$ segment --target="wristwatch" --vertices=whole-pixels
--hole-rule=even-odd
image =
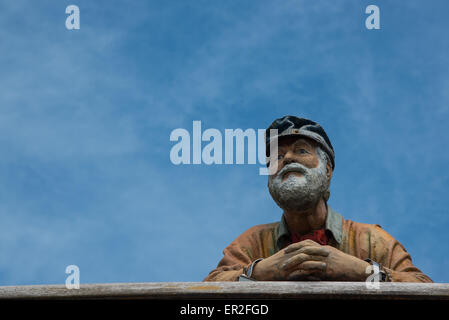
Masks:
[[[263,260],[263,258],[259,258],[252,262],[249,267],[244,269],[244,273],[243,273],[239,276],[238,281],[256,281],[255,279],[251,278],[254,267],[259,261]]]
[[[374,273],[378,273],[380,277],[379,276],[379,281],[381,282],[385,282],[389,281],[390,278],[387,272],[386,273],[382,266],[383,265],[378,264],[377,262],[370,259],[363,260],[369,263],[373,266],[373,269]]]

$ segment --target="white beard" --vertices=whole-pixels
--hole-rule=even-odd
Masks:
[[[296,162],[288,164],[282,168],[280,172],[275,176],[269,176],[268,183],[269,192],[276,203],[285,211],[301,211],[316,206],[321,198],[327,199],[326,195],[329,191],[330,180],[327,176],[326,162],[326,157],[324,153],[321,149],[317,148],[317,152],[319,161],[319,165],[315,168],[309,168]],[[282,178],[285,172],[289,172],[291,170],[301,173],[301,177],[291,173],[283,182]]]

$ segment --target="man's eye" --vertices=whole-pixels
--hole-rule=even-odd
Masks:
[[[296,152],[296,153],[301,154],[306,154],[310,153],[306,150],[301,148],[302,149],[298,149]]]
[[[281,154],[279,154],[277,158],[277,160],[281,160],[284,156]]]

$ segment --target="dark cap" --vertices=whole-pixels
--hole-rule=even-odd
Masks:
[[[335,157],[332,145],[324,129],[316,122],[306,119],[293,116],[285,116],[276,120],[265,130],[267,157],[269,154],[269,144],[273,139],[285,136],[290,136],[294,135],[308,138],[316,141],[328,155],[332,163],[332,170],[335,166]],[[278,129],[278,135],[270,137],[270,129]]]

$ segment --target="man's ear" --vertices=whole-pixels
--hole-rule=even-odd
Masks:
[[[332,176],[333,171],[331,166],[329,162],[331,161],[327,161],[326,166],[326,172],[327,170],[326,174],[329,180],[333,177]]]

